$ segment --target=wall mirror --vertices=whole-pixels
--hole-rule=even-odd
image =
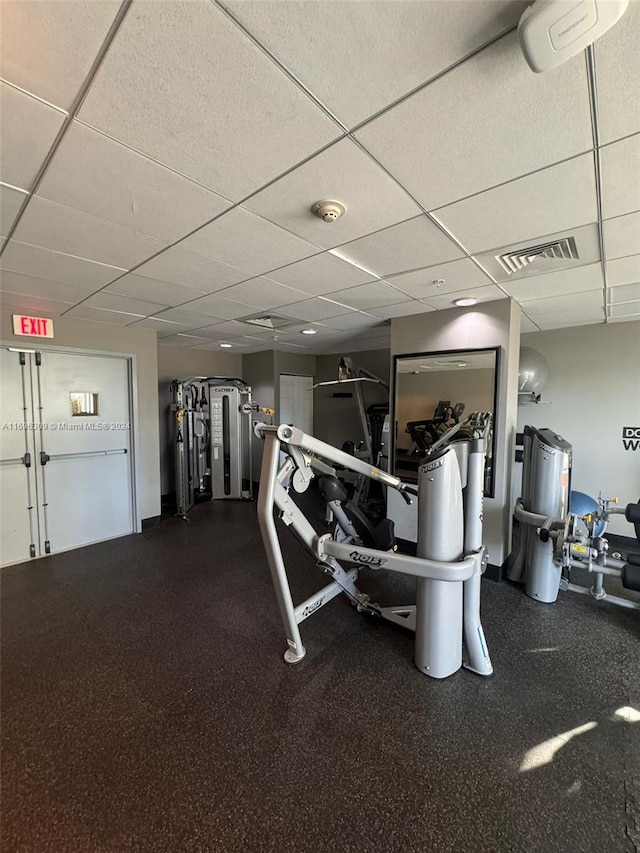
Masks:
[[[494,493],[495,423],[499,348],[489,348],[399,355],[394,357],[394,440],[392,450],[392,473],[405,480],[417,480],[418,464],[435,440],[450,427],[475,411],[491,412],[494,417],[488,442],[485,475],[485,496],[492,497]]]

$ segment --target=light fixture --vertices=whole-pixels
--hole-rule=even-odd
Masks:
[[[306,328],[308,329],[303,329],[301,333],[307,335],[313,335],[317,334],[317,330],[310,328]]]
[[[231,348],[232,346],[232,344],[228,343],[220,343],[220,347],[223,348]]]
[[[455,305],[461,307],[466,307],[471,306],[476,304],[478,300],[472,297],[467,297],[469,298],[464,298],[456,299],[454,302]]]

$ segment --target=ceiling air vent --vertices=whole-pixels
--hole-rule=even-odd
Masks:
[[[577,260],[579,256],[574,237],[565,237],[553,241],[533,246],[516,249],[500,255],[495,255],[496,259],[501,266],[509,275],[519,272],[529,265],[535,263],[539,273],[545,272],[551,268],[555,269],[559,262]]]
[[[275,331],[281,330],[301,322],[301,321],[288,317],[281,316],[272,314],[260,314],[242,318],[239,321],[268,330]]]

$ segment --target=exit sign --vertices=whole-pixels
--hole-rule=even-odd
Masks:
[[[52,338],[54,337],[53,322],[50,318],[32,317],[20,315],[13,315],[13,326],[14,334],[23,336]]]

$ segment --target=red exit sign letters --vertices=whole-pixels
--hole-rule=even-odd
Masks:
[[[53,322],[50,318],[32,317],[20,315],[13,315],[13,326],[14,334],[23,336],[52,338],[54,337]]]

